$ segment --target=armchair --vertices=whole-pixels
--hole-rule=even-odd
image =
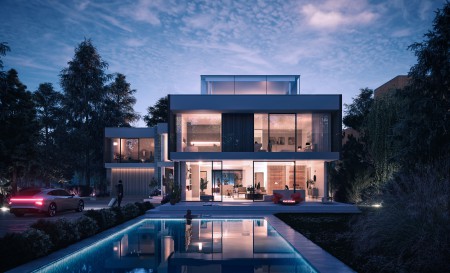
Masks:
[[[238,199],[240,194],[244,194],[244,196],[247,192],[247,191],[246,187],[238,187],[238,192],[237,190],[238,197]]]
[[[283,197],[282,195],[278,193],[274,193],[273,196],[272,200],[274,204],[278,204],[282,199]]]

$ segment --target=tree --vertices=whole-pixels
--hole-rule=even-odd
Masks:
[[[39,124],[40,132],[38,147],[40,170],[42,177],[47,187],[50,187],[49,180],[53,179],[59,180],[61,177],[61,173],[58,169],[61,161],[60,159],[61,151],[57,145],[57,130],[62,124],[62,111],[61,107],[62,99],[62,94],[54,90],[51,83],[42,83],[34,93],[33,96],[37,114],[37,120]]]
[[[350,104],[344,104],[345,108],[345,115],[343,119],[343,122],[346,127],[350,127],[362,133],[363,133],[365,123],[372,106],[374,100],[373,97],[373,90],[366,88],[360,90],[360,94],[355,98],[353,98],[353,102]]]
[[[6,73],[5,85],[0,88],[0,123],[2,127],[0,137],[0,172],[10,179],[13,193],[17,191],[17,184],[19,176],[27,174],[35,162],[36,151],[35,146],[38,133],[38,125],[36,121],[36,114],[31,92],[27,91],[25,86],[20,81],[16,70],[12,69]]]
[[[144,116],[144,120],[149,127],[156,126],[158,122],[159,123],[164,123],[168,122],[168,96],[166,96],[159,99],[154,106],[151,106],[147,108],[148,114]]]
[[[125,75],[118,73],[115,78],[113,83],[110,84],[107,88],[107,92],[108,92],[106,104],[106,109],[105,113],[107,113],[106,120],[107,118],[107,126],[122,127],[130,127],[132,123],[136,121],[140,118],[138,114],[134,111],[133,107],[136,103],[136,99],[133,95],[136,91],[135,89],[131,89],[129,84],[126,80]]]
[[[366,88],[360,90],[360,94],[354,98],[351,104],[345,104],[346,109],[345,114],[347,115],[343,118],[343,122],[346,127],[350,127],[356,130],[361,134],[359,138],[350,136],[342,148],[342,160],[337,163],[337,170],[330,171],[330,180],[336,192],[334,198],[339,201],[358,203],[372,198],[377,192],[373,178],[373,162],[368,149],[368,144],[370,139],[369,134],[366,133],[367,129],[367,122],[374,101],[373,96],[373,90]]]
[[[413,44],[408,48],[413,51],[417,57],[418,61],[409,71],[410,85],[404,92],[400,92],[398,98],[403,102],[400,120],[395,131],[400,147],[397,158],[407,168],[412,160],[425,163],[448,157],[450,153],[450,40],[450,3],[447,2],[444,7],[436,12],[432,30],[425,34],[425,41]]]
[[[396,92],[402,92],[402,90],[396,90],[384,95],[376,99],[373,104],[365,125],[367,135],[370,136],[368,140],[368,151],[372,159],[375,174],[374,178],[377,185],[381,187],[383,185],[388,181],[399,168],[398,164],[395,159],[395,155],[397,154],[397,148],[393,134],[393,129],[395,125],[399,120],[399,114],[401,111],[400,104],[395,95]]]
[[[1,42],[0,45],[0,56],[5,56],[7,51],[8,52],[10,51],[10,47],[8,46],[6,42]],[[0,59],[0,70],[3,70],[3,62],[1,58]]]
[[[3,70],[3,62],[1,58],[1,56],[5,56],[6,54],[6,52],[10,51],[10,47],[6,45],[8,44],[4,42],[1,42],[0,45],[0,88],[5,88],[4,85],[5,85],[6,75],[4,71]]]
[[[107,94],[107,90],[104,84],[111,78],[105,71],[108,65],[101,57],[90,40],[85,40],[79,44],[75,51],[74,58],[68,62],[68,67],[62,70],[60,76],[60,83],[63,90],[63,107],[65,111],[65,121],[67,130],[69,135],[66,141],[70,151],[71,158],[67,158],[73,162],[75,169],[83,174],[86,185],[91,186],[91,171],[99,173],[104,171],[102,165],[104,118],[104,104]]]

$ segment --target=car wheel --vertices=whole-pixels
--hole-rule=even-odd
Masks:
[[[76,210],[78,212],[82,212],[84,209],[84,203],[81,199],[78,204],[78,206]]]
[[[22,213],[14,212],[13,214],[17,217],[22,217],[25,215]]]
[[[48,208],[48,216],[52,217],[56,215],[57,209],[56,205],[55,203],[51,203]]]

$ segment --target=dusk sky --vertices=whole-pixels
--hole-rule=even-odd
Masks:
[[[425,33],[431,29],[436,10],[442,7],[446,0],[403,0],[367,1],[363,0],[295,1],[212,1],[143,0],[139,1],[64,1],[0,0],[0,42],[7,42],[11,49],[3,59],[6,70],[13,68],[17,70],[20,78],[30,91],[35,91],[40,83],[51,82],[59,91],[59,73],[74,56],[74,48],[86,38],[90,38],[101,56],[109,65],[108,73],[119,72],[125,74],[133,89],[137,89],[135,110],[144,116],[147,107],[166,94],[196,94],[200,92],[200,75],[217,74],[269,75],[286,74],[300,75],[300,92],[304,94],[343,94],[343,103],[351,103],[351,98],[358,94],[360,88],[368,87],[374,89],[397,75],[407,74],[411,66],[416,63],[416,58],[407,48],[411,43],[422,41]],[[142,119],[135,126],[144,126]]]

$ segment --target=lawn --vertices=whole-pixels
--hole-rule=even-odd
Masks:
[[[311,214],[289,213],[278,213],[276,216],[297,231],[346,264],[356,271],[360,271],[357,259],[353,256],[352,249],[351,223],[361,216],[361,214]]]

